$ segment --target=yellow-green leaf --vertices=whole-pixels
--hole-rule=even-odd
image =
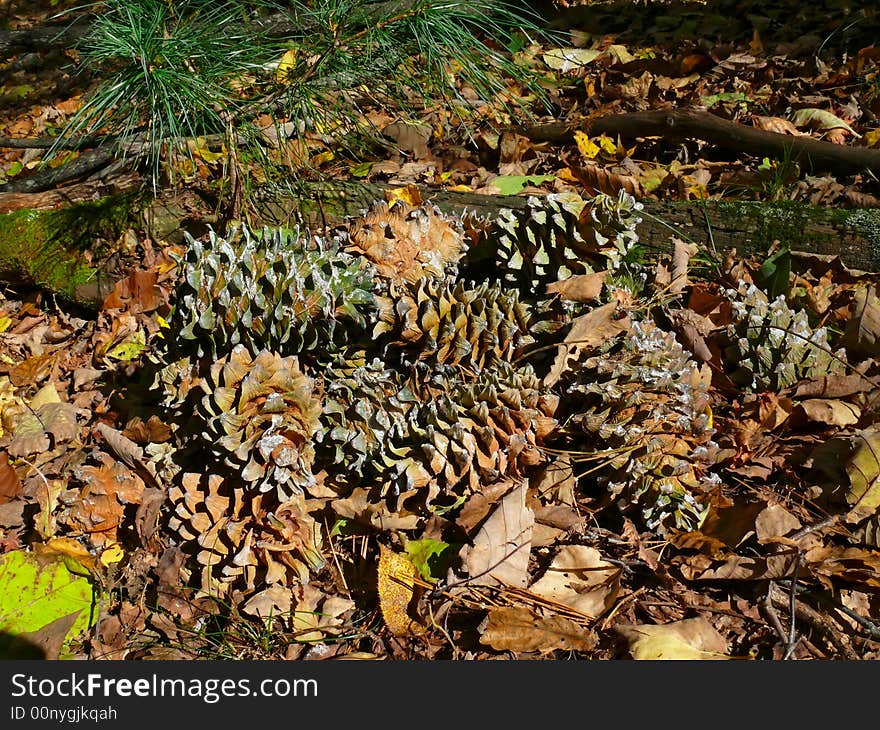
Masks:
[[[6,554],[0,558],[0,632],[15,635],[38,632],[59,619],[77,614],[67,632],[60,658],[70,657],[69,642],[82,632],[88,630],[94,618],[92,585],[86,578],[75,575],[67,568],[61,556],[39,555],[18,550]]]

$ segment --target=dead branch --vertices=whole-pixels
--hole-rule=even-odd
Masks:
[[[639,137],[657,136],[672,139],[697,138],[729,150],[798,161],[807,171],[827,171],[840,174],[852,174],[867,171],[880,175],[880,150],[832,143],[807,137],[801,137],[766,131],[727,120],[705,111],[689,109],[685,110],[660,110],[606,115],[582,126],[556,123],[525,128],[520,131],[535,142],[560,142],[570,140],[578,127],[591,134],[607,134],[632,139]]]

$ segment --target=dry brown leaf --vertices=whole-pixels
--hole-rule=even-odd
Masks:
[[[581,545],[569,545],[560,548],[542,577],[529,587],[530,592],[564,605],[594,620],[611,608],[619,593],[621,570],[605,561],[597,549]]]
[[[523,482],[515,487],[502,499],[474,537],[472,546],[464,551],[463,566],[471,580],[470,584],[489,585],[504,584],[524,588],[528,582],[528,566],[534,523],[534,513],[526,504],[527,483]]]
[[[500,651],[527,652],[551,652],[556,650],[573,651],[588,651],[595,647],[596,639],[593,634],[572,620],[559,616],[537,617],[527,608],[519,606],[491,608],[489,612],[486,625],[480,637],[480,642]]]
[[[614,628],[629,642],[631,655],[637,660],[702,660],[729,659],[727,645],[723,638],[711,624],[703,616],[661,625],[620,625]]]
[[[767,558],[758,558],[742,556],[732,556],[722,564],[714,568],[707,569],[700,565],[700,561],[696,561],[691,565],[686,564],[681,566],[681,572],[687,580],[774,580],[791,576],[794,565],[794,554],[768,556]]]
[[[601,193],[616,196],[621,189],[638,198],[643,196],[640,181],[632,176],[613,173],[597,165],[586,165],[582,166],[570,161],[567,163],[573,177],[585,187],[587,191],[593,194]]]
[[[755,530],[758,541],[762,543],[786,536],[790,533],[801,528],[802,524],[798,519],[777,502],[768,506],[755,518]]]
[[[584,302],[599,299],[608,271],[601,271],[593,273],[572,276],[567,279],[547,284],[547,294],[558,294],[562,300],[577,302]]]
[[[293,603],[293,594],[290,588],[278,584],[274,584],[254,595],[241,607],[241,612],[264,619],[284,617],[289,616]]]
[[[380,558],[378,568],[378,591],[381,612],[386,625],[395,636],[411,636],[424,633],[425,627],[410,614],[412,604],[416,598],[418,589],[415,582],[419,572],[404,554],[396,553],[384,545],[380,545]]]
[[[297,642],[315,642],[324,640],[329,636],[337,634],[343,623],[343,616],[353,609],[355,605],[353,601],[337,595],[329,595],[310,584],[303,584],[302,589],[302,596],[298,602],[292,616],[292,628],[296,633]]]
[[[820,547],[807,550],[803,560],[815,574],[826,579],[835,578],[860,585],[864,587],[876,588],[880,587],[880,552],[859,548],[850,548],[839,546]]]
[[[16,423],[12,439],[8,447],[9,454],[14,457],[25,457],[50,450],[50,441],[37,414],[27,412]]]
[[[806,133],[801,131],[789,120],[782,118],[769,116],[753,115],[752,118],[753,126],[763,130],[781,134],[787,134],[795,136],[810,136]]]
[[[798,407],[810,421],[841,427],[855,424],[860,420],[861,410],[858,406],[841,400],[823,399],[809,399],[797,403]]]
[[[698,252],[699,248],[695,243],[684,241],[674,236],[672,238],[674,248],[672,258],[671,279],[668,290],[669,294],[676,295],[681,293],[688,283],[687,275],[691,258]]]
[[[631,325],[628,315],[618,318],[618,306],[616,302],[610,302],[572,320],[570,331],[559,346],[557,355],[550,370],[544,379],[544,387],[551,387],[558,382],[566,370],[570,359],[601,345],[613,337],[628,330]]]
[[[847,323],[842,340],[844,346],[858,354],[873,357],[880,355],[880,303],[873,285],[857,288],[853,297],[853,312]]]
[[[378,503],[370,499],[369,490],[364,488],[355,488],[347,498],[332,500],[331,506],[335,513],[340,517],[353,520],[359,524],[368,528],[382,531],[395,530],[408,530],[415,529],[422,518],[415,514],[402,514],[390,511],[385,500]]]

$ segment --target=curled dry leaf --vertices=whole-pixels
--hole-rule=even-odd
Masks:
[[[548,653],[556,650],[575,651],[588,651],[596,646],[596,638],[591,632],[570,619],[559,616],[541,617],[535,616],[529,609],[520,606],[492,608],[489,612],[486,624],[480,636],[480,642],[500,651]]]
[[[530,592],[564,605],[594,620],[611,608],[619,593],[621,570],[605,561],[597,549],[581,545],[569,545],[560,548],[542,577],[529,587]]]
[[[758,541],[762,543],[783,537],[802,527],[802,523],[781,505],[777,503],[768,505],[755,519],[755,530]]]
[[[705,660],[728,659],[726,641],[705,618],[698,617],[661,625],[620,625],[615,628],[628,642],[631,655],[635,660]]]

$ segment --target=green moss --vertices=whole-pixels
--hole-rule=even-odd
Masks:
[[[77,291],[97,277],[97,271],[89,266],[85,253],[89,251],[93,260],[100,260],[107,252],[96,248],[96,242],[103,239],[114,240],[130,221],[135,205],[131,195],[108,197],[100,201],[83,203],[59,210],[38,210],[26,209],[0,215],[0,270],[6,279],[20,277],[23,283],[44,287],[71,300],[79,299]]]

